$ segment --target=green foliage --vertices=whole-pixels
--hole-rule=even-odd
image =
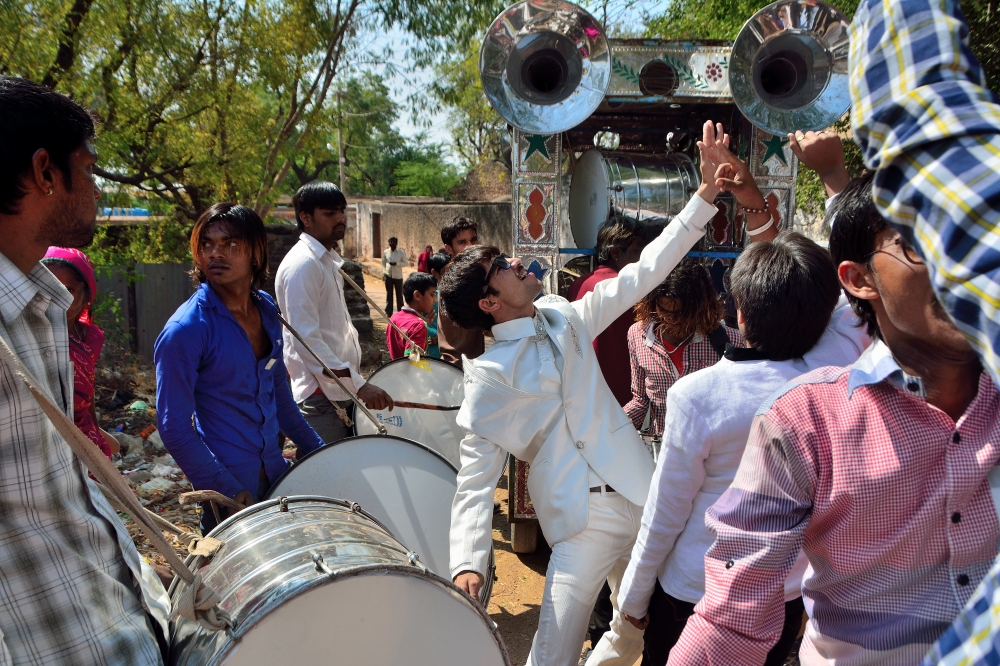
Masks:
[[[488,102],[482,90],[478,71],[480,42],[476,41],[470,43],[453,57],[440,64],[437,69],[438,78],[430,89],[430,94],[441,104],[449,109],[448,125],[452,136],[452,146],[466,168],[471,168],[485,161],[502,161],[502,136],[506,131],[506,123]]]
[[[651,19],[647,25],[647,36],[668,39],[717,39],[734,40],[745,22],[756,12],[771,3],[766,0],[674,0],[663,15]],[[858,4],[858,0],[829,0],[829,3],[849,16],[853,16]]]
[[[97,227],[94,241],[85,251],[96,267],[127,266],[142,263],[150,264],[161,263],[192,263],[189,241],[192,226],[172,219],[165,219],[147,224],[125,225],[102,225]]]
[[[997,0],[962,0],[961,5],[969,24],[969,40],[971,48],[980,62],[986,79],[986,85],[994,92],[1000,94],[1000,35],[998,35],[998,26],[1000,26],[1000,7]]]
[[[129,189],[129,195],[148,193],[191,222],[215,201],[228,200],[250,205],[264,216],[278,195],[288,192],[293,163],[304,164],[303,152],[330,142],[340,117],[334,95],[345,75],[385,61],[387,54],[369,49],[373,35],[401,25],[414,38],[413,57],[430,58],[447,47],[448,36],[467,41],[494,4],[479,0],[229,0],[39,0],[28,3],[0,0],[0,72],[27,77],[67,93],[96,112],[102,122],[97,144],[101,159],[98,176]]]
[[[396,179],[396,188],[399,194],[415,196],[445,197],[457,185],[460,180],[457,168],[444,162],[439,155],[429,155],[426,161],[403,161],[395,171]]]

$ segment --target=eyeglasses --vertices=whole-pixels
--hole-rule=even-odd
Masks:
[[[505,254],[501,254],[494,258],[487,272],[482,294],[485,298],[489,290],[489,284],[495,273],[501,270],[507,270],[511,268],[511,264]]]
[[[865,263],[870,262],[873,256],[878,253],[884,253],[891,254],[886,251],[889,246],[894,245],[900,246],[903,256],[910,264],[917,265],[924,265],[924,261],[919,256],[914,248],[901,237],[896,237],[895,239],[868,254],[865,258]]]

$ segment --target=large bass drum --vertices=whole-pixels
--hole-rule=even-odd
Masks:
[[[457,469],[440,454],[414,441],[389,436],[357,436],[333,443],[308,454],[276,481],[270,491],[270,498],[293,495],[314,495],[344,498],[357,503],[382,523],[404,544],[418,555],[420,561],[436,574],[449,578],[451,508],[457,488]],[[488,604],[493,585],[494,563],[491,544],[489,570],[479,596],[484,606]]]
[[[444,406],[460,406],[464,398],[463,372],[457,368],[437,359],[423,357],[419,363],[413,363],[407,358],[398,359],[380,367],[367,380],[385,390],[396,400]],[[461,467],[459,445],[466,432],[456,424],[457,410],[443,411],[394,407],[392,411],[372,411],[376,418],[386,429],[388,434],[421,443],[441,454],[457,468]],[[378,435],[374,422],[357,412],[355,430],[357,435]]]
[[[692,160],[683,153],[675,153],[662,157],[653,158],[618,154],[606,156],[597,150],[589,150],[576,162],[571,181],[569,207],[570,224],[575,243],[580,248],[595,248],[598,228],[610,215],[616,213],[651,223],[664,223],[681,212],[700,184],[700,176]]]
[[[502,640],[486,612],[456,586],[414,563],[408,550],[372,517],[347,501],[317,497],[292,497],[262,502],[229,518],[209,533],[226,544],[212,557],[191,556],[186,561],[221,598],[220,607],[229,613],[234,623],[230,631],[208,632],[197,623],[181,618],[173,625],[168,663],[173,666],[272,666],[279,664],[394,666],[401,664],[431,666],[510,665]],[[187,585],[175,578],[169,592],[174,603]]]

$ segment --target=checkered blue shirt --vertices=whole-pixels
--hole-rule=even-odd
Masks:
[[[982,358],[995,382],[1000,382],[1000,108],[997,97],[985,88],[982,72],[969,47],[967,26],[955,0],[862,0],[853,21],[850,60],[854,134],[868,167],[876,170],[873,195],[880,212],[912,242],[928,262],[935,291]]]
[[[851,80],[854,134],[862,149],[867,167],[878,169],[874,183],[874,198],[881,212],[915,245],[930,265],[934,287],[954,319],[975,347],[996,382],[1000,378],[1000,102],[984,85],[982,71],[969,47],[967,26],[955,0],[862,0],[852,25]],[[996,562],[957,619],[934,646],[923,664],[1000,664],[1000,561]]]

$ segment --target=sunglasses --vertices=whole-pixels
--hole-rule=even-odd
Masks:
[[[482,293],[483,297],[487,295],[489,288],[489,284],[495,274],[500,270],[507,270],[511,268],[511,264],[505,254],[501,254],[494,258],[487,273]]]

